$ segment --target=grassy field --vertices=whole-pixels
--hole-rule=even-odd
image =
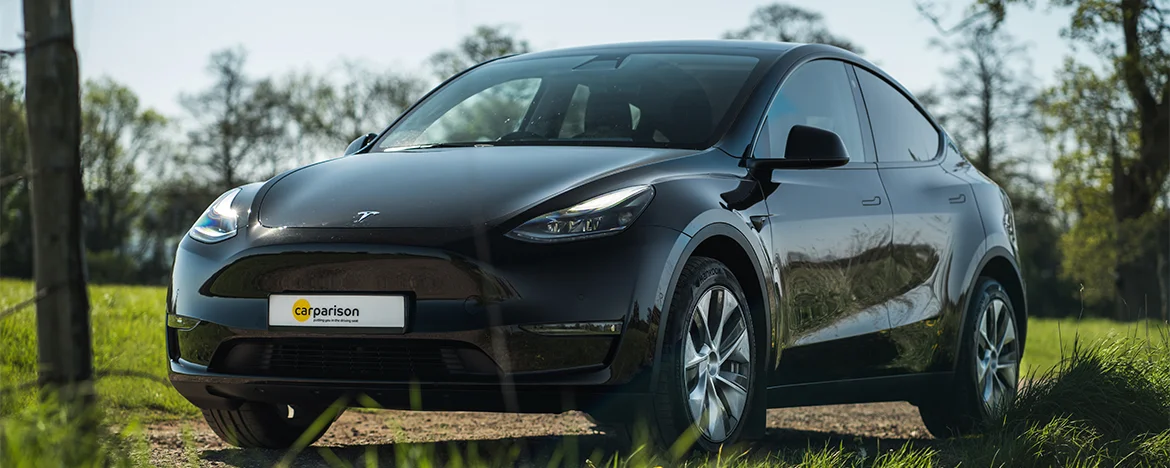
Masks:
[[[1129,337],[1144,341],[1159,343],[1163,342],[1162,338],[1170,332],[1170,328],[1165,323],[1153,321],[1130,323],[1122,323],[1106,319],[1092,318],[1079,320],[1073,319],[1046,319],[1034,318],[1029,320],[1028,333],[1022,369],[1025,375],[1039,375],[1057,365],[1062,357],[1070,354],[1075,342],[1079,341],[1081,346],[1102,341],[1110,338]]]
[[[719,462],[681,460],[686,466],[781,467],[894,467],[983,466],[1007,466],[1170,466],[1170,353],[1166,348],[1170,331],[1164,323],[1124,324],[1101,319],[1077,320],[1034,319],[1030,321],[1024,372],[1046,376],[1021,394],[1022,405],[1010,410],[990,435],[917,447],[906,444],[901,449],[866,457],[847,447],[811,448],[805,452],[722,458]],[[194,422],[198,412],[166,383],[164,335],[164,287],[94,286],[90,290],[97,389],[106,420],[125,428],[125,422],[183,418]],[[71,421],[35,403],[36,342],[34,312],[31,307],[0,319],[0,464],[30,467],[77,451],[58,451],[60,446],[95,446],[88,459],[59,459],[61,465],[85,464],[140,465],[150,450],[141,434],[130,439],[114,434],[97,439],[73,440]],[[0,311],[33,296],[33,286],[26,281],[0,280]],[[435,465],[434,445],[403,445],[396,465],[420,466]],[[634,453],[611,466],[633,467],[679,465],[680,460]],[[1060,361],[1072,354],[1077,339],[1080,353],[1071,361]],[[1058,364],[1064,364],[1054,373],[1047,372]],[[117,448],[136,443],[138,448]]]
[[[117,415],[130,413],[142,420],[170,417],[196,416],[197,410],[174,391],[166,380],[166,363],[164,337],[165,315],[165,288],[124,286],[94,286],[89,289],[95,370],[101,377],[96,384],[99,397],[108,410]],[[37,346],[35,332],[35,312],[31,306],[0,320],[0,408],[0,414],[8,414],[29,404],[36,396],[25,387],[36,380]],[[32,283],[26,281],[0,280],[0,310],[8,308],[34,295]]]

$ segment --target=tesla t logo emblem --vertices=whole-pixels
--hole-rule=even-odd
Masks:
[[[353,218],[353,223],[356,224],[362,223],[363,221],[372,216],[380,214],[380,211],[361,211],[356,214]]]

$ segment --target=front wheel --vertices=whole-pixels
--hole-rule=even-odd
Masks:
[[[290,447],[304,436],[304,446],[311,445],[327,431],[334,419],[320,419],[325,410],[311,410],[307,408],[255,403],[246,403],[234,410],[203,409],[202,413],[210,428],[223,440],[232,445],[243,448],[285,449]]]
[[[665,326],[666,340],[659,364],[660,369],[650,427],[658,442],[668,448],[685,435],[696,439],[696,447],[708,451],[717,451],[721,445],[731,445],[739,439],[754,405],[755,364],[758,355],[755,334],[747,301],[737,279],[725,265],[711,258],[695,257],[687,261],[677,284]]]
[[[919,404],[919,411],[926,427],[934,436],[942,438],[982,432],[986,425],[1005,405],[1010,403],[1016,396],[1023,346],[1011,300],[1000,283],[991,278],[980,277],[968,310],[960,339],[959,362],[955,372],[953,389],[945,394]]]

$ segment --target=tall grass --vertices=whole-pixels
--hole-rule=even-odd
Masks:
[[[1017,467],[1170,467],[1170,338],[1165,333],[1146,338],[1114,335],[1087,345],[1076,338],[1060,365],[1034,379],[1021,389],[1015,401],[1005,407],[984,437],[960,444],[956,454],[966,466]]]
[[[136,423],[125,424],[117,431],[113,430],[102,412],[96,408],[80,412],[59,404],[50,397],[25,406],[18,412],[0,417],[0,465],[6,468],[69,467],[118,467],[147,466],[150,448],[140,425]]]

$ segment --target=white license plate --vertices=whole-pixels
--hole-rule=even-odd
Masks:
[[[275,294],[269,296],[269,317],[268,322],[270,326],[309,327],[343,327],[404,329],[406,314],[406,297],[398,295],[316,295]]]

